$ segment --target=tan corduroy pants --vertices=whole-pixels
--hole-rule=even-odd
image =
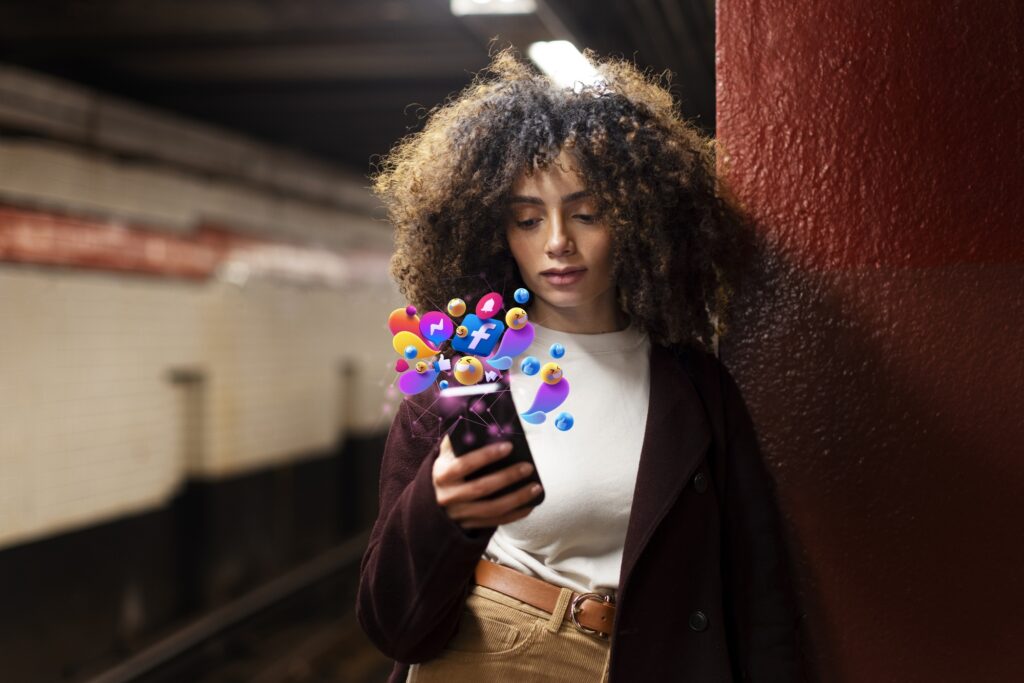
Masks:
[[[482,586],[475,586],[467,599],[457,632],[438,656],[428,661],[411,666],[406,683],[478,683],[482,681],[515,681],[519,683],[607,683],[610,640],[586,634],[578,630],[564,614],[571,597],[571,590],[563,588],[553,615],[504,594]]]

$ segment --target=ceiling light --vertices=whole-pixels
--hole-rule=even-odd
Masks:
[[[536,0],[451,0],[450,7],[452,14],[456,16],[490,14],[530,14],[536,11]]]
[[[574,91],[579,91],[582,85],[596,85],[603,80],[595,68],[580,52],[571,42],[563,40],[532,43],[528,49],[528,55],[544,73],[548,75],[557,85],[564,87],[573,87]]]

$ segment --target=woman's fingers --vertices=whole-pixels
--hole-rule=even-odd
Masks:
[[[440,504],[446,506],[454,503],[475,501],[503,488],[530,475],[534,468],[530,463],[520,463],[511,465],[495,472],[472,480],[446,486],[442,486],[437,489],[437,499]]]
[[[535,498],[540,491],[539,484],[523,486],[510,493],[492,500],[480,500],[486,496],[528,476],[533,472],[533,466],[529,463],[514,464],[467,482],[465,478],[486,465],[507,457],[511,450],[511,443],[501,442],[475,449],[462,456],[455,455],[447,433],[442,440],[438,457],[435,461],[432,473],[436,499],[451,519],[466,529],[472,528],[496,526],[523,518],[531,512],[533,507],[523,505]]]
[[[458,521],[473,519],[480,520],[491,520],[489,525],[494,525],[494,519],[503,517],[516,509],[532,500],[541,492],[540,484],[533,484],[522,487],[502,496],[492,500],[457,503],[447,506],[449,518]],[[532,510],[531,506],[528,510]]]
[[[461,483],[465,477],[485,465],[507,456],[511,451],[511,442],[502,442],[491,444],[469,452],[464,455],[456,457],[446,434],[441,445],[441,452],[434,466],[434,481],[435,487],[446,486],[453,484]]]

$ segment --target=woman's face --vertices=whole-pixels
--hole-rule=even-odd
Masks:
[[[564,331],[590,333],[620,329],[622,324],[616,301],[612,270],[612,240],[609,228],[597,214],[594,202],[576,171],[575,161],[563,150],[555,164],[528,176],[524,173],[512,187],[506,220],[507,241],[525,283],[534,298],[530,313],[531,318],[545,326]]]

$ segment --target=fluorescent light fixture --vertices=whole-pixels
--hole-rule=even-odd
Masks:
[[[536,11],[536,0],[451,0],[450,7],[452,14],[456,16],[492,14],[530,14]]]
[[[544,73],[548,75],[557,85],[564,87],[571,87],[578,92],[581,85],[596,85],[604,80],[594,67],[571,42],[564,40],[532,43],[528,49],[528,55]]]

